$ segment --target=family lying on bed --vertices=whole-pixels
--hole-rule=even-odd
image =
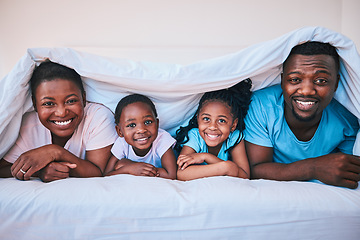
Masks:
[[[326,43],[308,42],[294,47],[283,65],[281,84],[256,91],[251,97],[251,83],[249,79],[242,81],[230,88],[206,93],[201,98],[197,111],[186,126],[178,129],[175,139],[167,132],[159,128],[159,122],[155,105],[148,97],[136,93],[122,98],[116,107],[115,118],[110,110],[99,104],[87,102],[81,78],[74,70],[58,64],[47,61],[40,64],[34,71],[30,81],[31,91],[35,112],[28,113],[24,116],[18,139],[14,145],[0,162],[0,177],[13,176],[21,180],[28,180],[35,175],[46,182],[72,177],[90,177],[120,174],[127,174],[185,180],[214,176],[229,176],[250,179],[260,178],[287,181],[294,180],[303,181],[315,179],[327,184],[351,188],[357,188],[360,177],[360,158],[351,154],[359,127],[357,118],[336,101],[333,97],[339,83],[339,57],[334,47]]]

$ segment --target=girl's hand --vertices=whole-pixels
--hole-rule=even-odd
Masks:
[[[66,162],[52,162],[44,168],[39,171],[39,178],[44,182],[50,182],[56,180],[68,178],[70,173],[70,169],[76,168],[77,166],[78,165]]]
[[[30,150],[22,154],[14,163],[11,168],[12,175],[18,179],[23,180],[29,180],[32,175],[45,167],[50,163],[58,159],[59,153],[63,148],[57,145],[52,144]]]
[[[203,163],[205,159],[203,158],[203,154],[201,153],[190,153],[192,154],[183,155],[179,155],[177,162],[178,166],[180,170],[183,170],[190,165],[195,164],[199,164]]]

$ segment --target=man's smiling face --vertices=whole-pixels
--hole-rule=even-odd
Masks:
[[[307,55],[293,54],[289,58],[284,66],[281,83],[285,104],[285,117],[288,122],[312,122],[316,123],[320,121],[323,111],[331,101],[338,86],[338,75],[335,60],[330,55]]]

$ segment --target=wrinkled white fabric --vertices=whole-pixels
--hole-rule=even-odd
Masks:
[[[0,236],[4,239],[190,239],[320,239],[333,240],[341,239],[354,240],[360,237],[360,188],[353,190],[308,182],[281,182],[266,180],[249,180],[227,177],[213,177],[184,182],[159,178],[139,177],[128,175],[117,175],[103,178],[71,178],[44,184],[40,180],[22,181],[14,179],[0,179]],[[161,127],[173,133],[181,124],[185,124],[193,113],[203,92],[228,87],[248,77],[252,79],[255,90],[280,82],[281,65],[294,45],[309,40],[329,42],[337,48],[342,60],[341,69],[341,82],[335,97],[356,116],[360,117],[359,91],[360,85],[360,57],[352,41],[338,33],[319,27],[310,27],[297,30],[270,41],[251,46],[236,53],[183,66],[174,64],[143,62],[101,57],[64,48],[29,49],[27,53],[0,83],[0,153],[2,157],[15,141],[19,130],[22,114],[32,109],[28,81],[35,65],[47,58],[75,69],[84,79],[88,100],[103,103],[113,110],[119,99],[128,94],[135,92],[147,95],[155,102],[160,118]],[[354,152],[359,154],[360,146],[358,137]]]
[[[253,91],[280,82],[280,74],[282,70],[282,63],[286,58],[293,46],[309,40],[328,42],[336,47],[342,60],[341,67],[341,82],[335,96],[337,100],[359,118],[360,113],[360,57],[353,42],[345,36],[322,27],[306,27],[294,31],[273,40],[254,45],[235,53],[186,65],[150,62],[137,62],[126,59],[110,58],[80,52],[67,48],[41,48],[29,49],[27,53],[0,83],[0,147],[0,156],[2,157],[15,141],[20,127],[21,116],[32,108],[30,94],[28,90],[28,81],[36,64],[46,59],[74,68],[84,79],[88,100],[102,103],[114,110],[118,101],[127,94],[135,92],[149,96],[155,103],[159,113],[161,127],[173,134],[180,125],[185,124],[194,112],[199,99],[204,92],[228,87],[250,76],[253,82]],[[359,139],[356,146],[355,153],[360,155]]]

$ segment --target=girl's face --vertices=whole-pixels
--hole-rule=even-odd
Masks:
[[[221,147],[223,142],[228,138],[230,133],[236,129],[237,121],[239,120],[233,118],[230,107],[226,104],[222,102],[218,101],[210,101],[204,103],[198,114],[197,118],[199,131],[201,136],[205,141],[209,149],[214,148],[218,148],[218,151]]]
[[[135,102],[124,107],[121,114],[119,123],[116,127],[117,132],[120,137],[124,137],[126,142],[133,147],[134,152],[139,156],[145,156],[149,151],[151,147],[153,142],[156,138],[158,134],[158,120],[155,116],[150,106],[142,102]]]
[[[34,106],[41,122],[45,127],[51,131],[53,143],[65,143],[72,135],[82,120],[83,119],[85,102],[85,96],[77,86],[76,84],[71,81],[63,79],[54,79],[56,80],[47,81],[40,83],[35,92],[35,96],[33,99]]]

